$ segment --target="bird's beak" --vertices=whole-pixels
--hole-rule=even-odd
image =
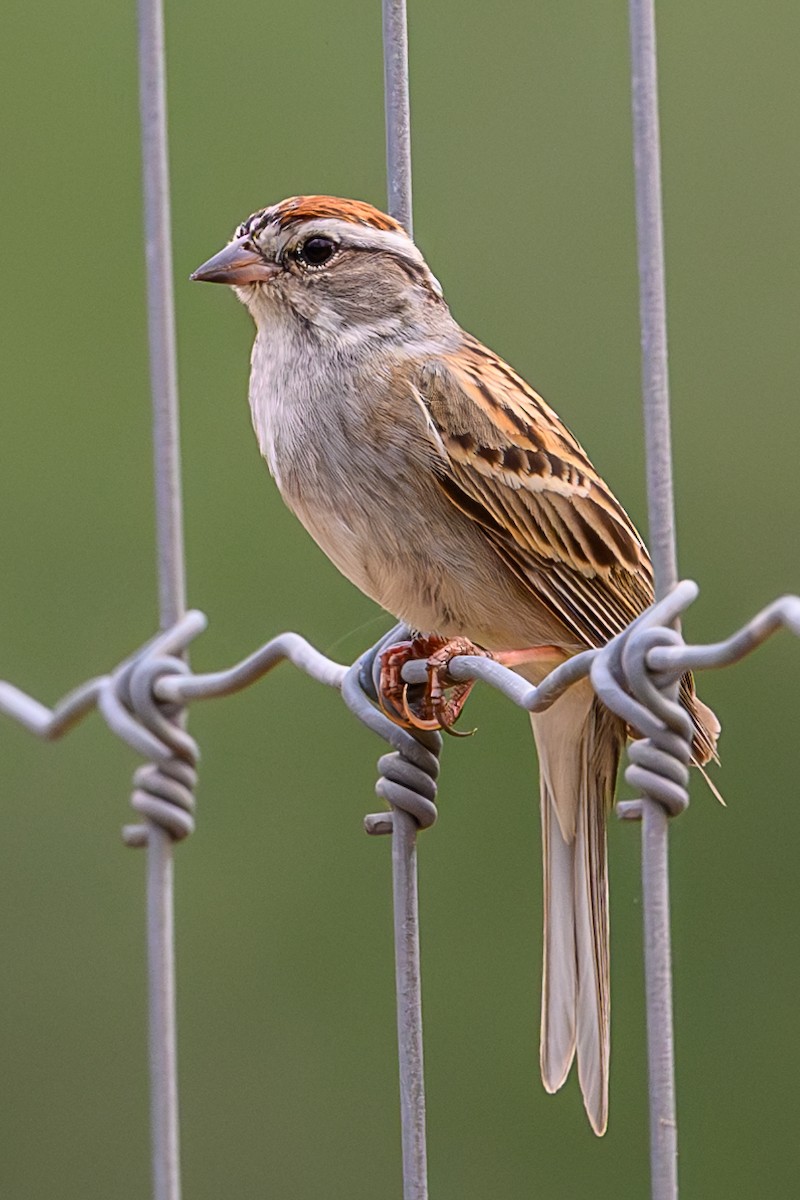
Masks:
[[[279,269],[277,265],[266,260],[248,244],[248,238],[241,238],[232,242],[192,273],[191,280],[236,285],[268,281],[276,275]]]

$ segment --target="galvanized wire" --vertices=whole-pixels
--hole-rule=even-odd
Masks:
[[[410,770],[382,772],[375,791],[393,807],[404,807],[424,829],[436,821],[435,797],[441,736],[437,733],[411,733],[395,724],[374,704],[380,652],[398,639],[398,626],[349,667],[327,658],[296,633],[282,633],[231,667],[205,674],[192,674],[180,655],[206,627],[205,615],[193,609],[173,627],[158,634],[109,673],[81,684],[50,708],[8,682],[0,680],[0,712],[45,741],[59,740],[97,708],[112,731],[141,756],[159,764],[175,752],[174,731],[163,725],[163,704],[213,699],[237,693],[253,685],[282,662],[289,662],[316,682],[341,691],[344,702],[363,723],[393,748],[383,759],[403,758]],[[572,685],[588,676],[608,707],[648,737],[658,738],[674,721],[653,694],[653,683],[678,679],[686,670],[721,668],[738,662],[783,629],[800,638],[800,596],[788,595],[774,601],[726,639],[710,645],[686,644],[668,627],[684,613],[699,594],[698,584],[685,579],[666,597],[641,614],[606,646],[579,654],[561,664],[535,686],[514,671],[483,656],[455,656],[447,666],[447,678],[454,682],[477,680],[494,688],[518,707],[534,713],[546,710]],[[403,677],[409,684],[423,684],[428,676],[425,661],[415,660],[403,667]],[[389,833],[393,813],[371,813],[365,820],[370,832]],[[193,740],[184,730],[177,751],[187,761],[193,752]],[[680,808],[684,803],[664,798],[665,806]],[[675,722],[681,738],[689,727]]]
[[[159,606],[162,629],[172,625],[184,614],[186,605],[177,372],[168,158],[163,0],[138,0],[140,89],[148,327],[153,415],[153,442],[156,507]]]
[[[388,211],[413,237],[411,153],[407,18],[406,0],[382,0],[385,111]]]
[[[416,818],[401,807],[393,803],[392,838],[392,863],[398,1046],[400,1077],[403,1200],[428,1200],[423,1056],[416,835],[420,826]],[[406,0],[382,0],[387,181],[389,213],[413,236],[410,115]]]
[[[354,666],[343,681],[342,695],[352,712],[396,749],[379,760],[380,777],[375,791],[391,805],[391,813],[369,814],[364,823],[369,834],[391,834],[396,998],[404,1200],[424,1200],[428,1196],[425,1092],[422,1024],[418,884],[416,841],[418,829],[432,826],[437,816],[435,801],[442,736],[434,732],[410,732],[399,727],[371,704],[382,649],[398,640],[395,629]]]
[[[180,473],[177,383],[168,168],[163,0],[138,0],[140,88],[148,321],[151,374],[157,529],[159,606],[162,629],[172,625],[185,611],[185,578]],[[169,805],[193,781],[178,760],[164,773],[155,768],[136,779],[133,802],[147,818],[147,920],[153,1181],[155,1200],[181,1200],[180,1170],[173,911],[173,834],[154,818],[155,810],[141,799],[154,791],[156,803]],[[174,727],[181,725],[180,713],[171,714]]]
[[[654,0],[629,0],[632,77],[632,95],[643,385],[650,547],[654,569],[656,598],[661,599],[677,584],[677,570],[669,402],[656,45]],[[643,792],[642,863],[645,973],[650,1118],[651,1184],[653,1200],[677,1200],[677,1123],[675,1093],[667,810],[653,792]],[[668,701],[677,704],[677,682],[666,688]]]

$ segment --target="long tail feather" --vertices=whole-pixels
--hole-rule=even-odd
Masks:
[[[548,712],[531,716],[539,756],[544,866],[544,953],[540,1063],[545,1089],[555,1091],[563,1084],[577,1050],[579,1080],[586,1110],[595,1133],[603,1134],[607,1123],[610,1026],[608,889],[606,862],[606,816],[612,801],[619,757],[625,738],[624,726],[596,701],[588,686],[577,686],[564,695]]]

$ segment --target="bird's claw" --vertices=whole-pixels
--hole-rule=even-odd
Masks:
[[[427,636],[395,644],[382,653],[379,692],[379,704],[386,715],[405,728],[429,731],[438,730],[457,737],[471,736],[476,730],[460,731],[453,728],[474,685],[472,680],[448,684],[444,682],[450,661],[458,655],[491,655],[465,638],[447,639]],[[416,708],[409,697],[410,685],[402,679],[402,670],[407,662],[425,658],[429,678]]]

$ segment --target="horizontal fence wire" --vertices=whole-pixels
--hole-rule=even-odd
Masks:
[[[186,614],[167,156],[163,0],[138,0],[141,108],[161,630],[109,672],[81,684],[50,709],[12,684],[0,679],[0,711],[46,741],[62,737],[93,711],[146,762],[134,775],[133,806],[145,820],[122,831],[127,844],[147,846],[152,1150],[155,1200],[180,1200],[172,897],[172,843],[193,831],[198,747],[185,728],[184,711],[193,702],[230,695],[254,684],[285,660],[320,684],[339,690],[350,711],[390,746],[378,763],[377,792],[389,808],[364,817],[367,833],[391,834],[402,1130],[404,1200],[426,1200],[427,1189],[416,834],[435,823],[441,737],[437,732],[406,731],[391,721],[378,704],[381,654],[409,633],[399,626],[349,666],[330,660],[296,633],[282,633],[228,669],[194,675],[187,661],[187,646],[206,629],[206,617],[195,609]],[[458,655],[446,666],[449,683],[482,680],[519,707],[535,713],[547,709],[574,683],[588,677],[604,704],[643,735],[630,748],[626,778],[642,797],[617,806],[620,816],[642,820],[653,1200],[676,1200],[677,1190],[666,819],[686,807],[691,728],[675,696],[682,673],[733,665],[782,628],[800,637],[800,596],[784,596],[726,639],[706,646],[684,643],[679,618],[699,594],[697,584],[677,581],[670,446],[654,16],[653,0],[630,0],[632,79],[649,513],[657,602],[604,647],[575,655],[535,686],[489,658]],[[407,20],[405,0],[383,0],[387,176],[390,213],[412,232]],[[401,673],[409,685],[426,681],[426,663],[409,662]]]
[[[408,65],[408,34],[406,0],[382,0],[383,44],[388,211],[413,238],[411,150],[409,74]]]
[[[9,682],[0,680],[0,712],[43,740],[55,742],[97,709],[113,732],[142,757],[159,764],[175,753],[164,726],[164,705],[183,704],[233,695],[255,684],[282,663],[288,662],[314,681],[340,691],[345,702],[361,721],[394,749],[413,759],[419,743],[375,706],[371,673],[384,647],[399,639],[395,628],[350,667],[332,661],[294,631],[280,634],[231,667],[204,674],[193,674],[179,656],[208,625],[202,612],[190,609],[185,618],[141,647],[107,675],[95,677],[73,689],[51,709]],[[532,712],[546,711],[572,685],[589,676],[610,709],[648,734],[665,731],[666,720],[651,709],[653,688],[677,680],[684,672],[723,668],[738,663],[781,630],[800,638],[800,595],[785,595],[767,606],[727,638],[712,644],[687,644],[681,639],[652,645],[651,632],[666,629],[687,611],[699,594],[698,584],[685,579],[666,597],[649,608],[604,647],[583,652],[555,668],[537,685],[530,684],[514,671],[484,656],[458,655],[447,664],[447,678],[455,683],[476,679],[493,688],[519,708]],[[423,682],[427,674],[425,661],[411,661],[402,668],[403,679],[410,684]],[[419,754],[420,769],[427,773],[431,764]],[[424,814],[425,804],[420,805],[421,824],[433,824]],[[125,677],[142,681],[132,688]]]

